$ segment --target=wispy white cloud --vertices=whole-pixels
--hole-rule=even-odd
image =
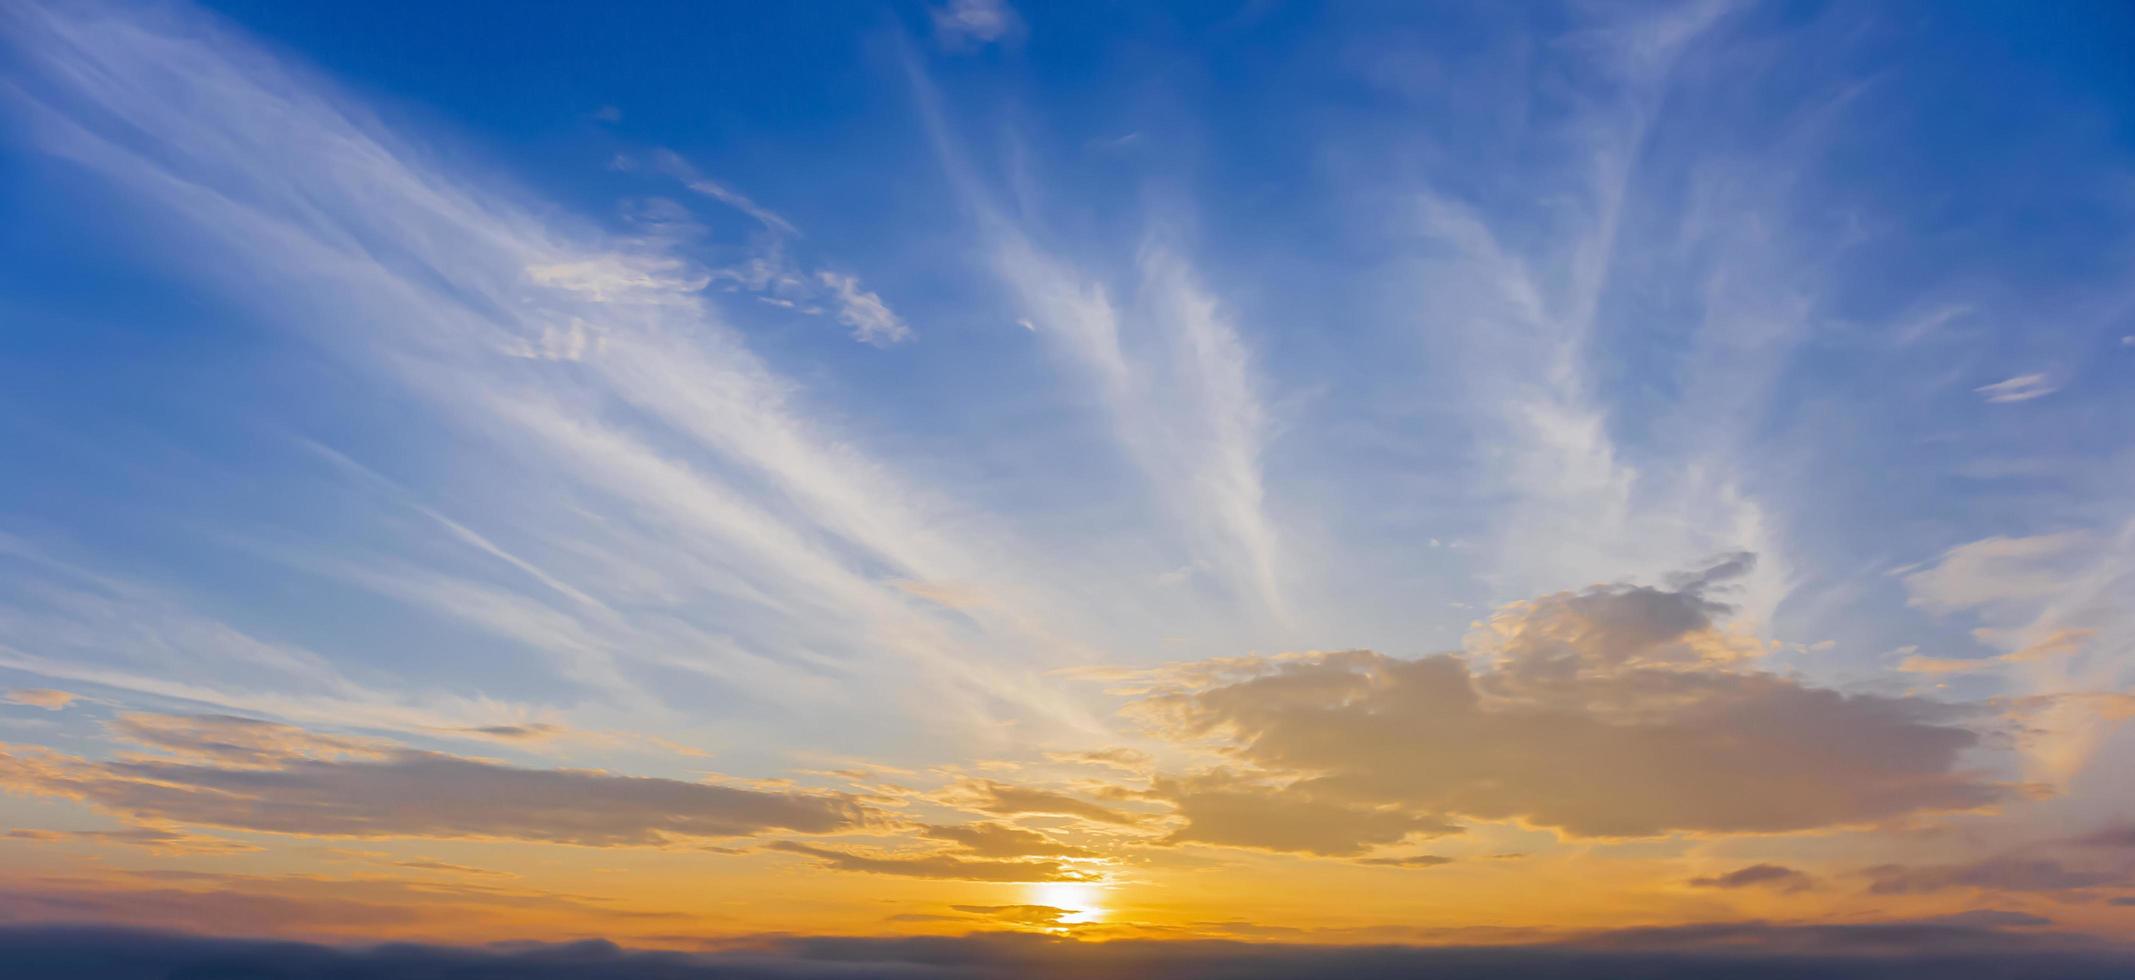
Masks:
[[[688,189],[718,201],[758,221],[766,235],[747,260],[732,267],[712,271],[708,277],[756,292],[766,303],[812,315],[827,313],[852,330],[854,339],[879,347],[910,341],[914,335],[908,324],[876,293],[863,288],[857,275],[820,268],[810,273],[791,258],[792,241],[802,237],[799,229],[791,222],[735,190],[700,173],[693,165],[672,151],[660,150],[652,155],[658,169],[683,182]],[[676,259],[655,260],[679,265]]]
[[[977,717],[1002,699],[1059,720],[1076,712],[1014,665],[989,659],[1004,636],[1041,661],[1074,648],[1027,606],[1040,581],[988,517],[953,506],[806,414],[795,386],[755,357],[702,289],[710,274],[657,244],[632,249],[447,173],[315,79],[277,63],[219,27],[172,12],[115,20],[64,8],[34,10],[9,23],[42,81],[35,95],[19,89],[11,97],[40,147],[104,175],[149,204],[186,220],[196,241],[211,243],[249,272],[224,284],[268,318],[403,382],[426,399],[438,422],[493,445],[548,486],[578,488],[588,500],[543,519],[588,532],[567,544],[574,563],[632,569],[625,577],[544,572],[543,597],[395,564],[333,570],[413,603],[458,596],[457,612],[529,642],[544,634],[551,648],[613,600],[602,595],[621,582],[664,580],[663,592],[706,590],[749,608],[749,638],[707,643],[692,629],[655,644],[585,644],[573,654],[589,666],[609,657],[676,663],[759,658],[744,646],[781,647],[780,658],[815,658],[809,667],[895,674],[877,659],[886,652]],[[892,583],[898,580],[987,582],[1002,601],[995,610],[951,624]],[[857,333],[875,339],[909,336],[909,329],[853,277],[816,279]],[[442,532],[491,559],[521,550],[452,521]],[[562,555],[523,497],[509,531]],[[759,207],[749,213],[775,235],[791,234],[791,223]],[[638,535],[654,535],[661,548],[632,548]],[[667,611],[685,621],[696,615],[686,604]]]
[[[1595,83],[1556,106],[1564,121],[1518,137],[1577,147],[1569,170],[1540,172],[1532,180],[1551,191],[1554,206],[1538,218],[1510,208],[1493,211],[1426,182],[1395,189],[1414,205],[1403,228],[1428,244],[1410,266],[1418,330],[1453,369],[1440,380],[1457,391],[1492,508],[1482,573],[1498,595],[1528,594],[1604,582],[1626,574],[1651,576],[1737,548],[1757,552],[1763,559],[1737,596],[1756,620],[1769,615],[1785,591],[1789,561],[1766,508],[1742,483],[1742,435],[1720,423],[1740,416],[1775,370],[1784,335],[1751,343],[1745,307],[1769,319],[1762,297],[1736,297],[1716,283],[1682,372],[1699,381],[1672,415],[1654,422],[1669,437],[1626,448],[1615,431],[1625,417],[1601,378],[1605,299],[1622,286],[1619,253],[1634,244],[1643,252],[1661,252],[1667,243],[1644,239],[1625,243],[1627,216],[1637,203],[1643,156],[1682,58],[1725,13],[1718,4],[1690,4],[1609,19],[1571,32],[1563,41]]]
[[[681,181],[690,190],[725,204],[757,221],[767,230],[779,235],[797,238],[802,236],[799,229],[791,222],[777,213],[760,205],[742,193],[703,174],[686,160],[671,151],[661,150],[653,154],[654,163],[663,171]]]
[[[827,271],[817,273],[819,282],[830,289],[837,308],[836,319],[852,328],[854,339],[878,346],[885,346],[910,339],[912,332],[905,322],[887,307],[877,294],[861,289],[855,276]]]
[[[1022,19],[1005,0],[950,0],[945,4],[929,9],[937,42],[952,50],[967,49],[997,42],[1020,34],[1023,29]]]
[[[1967,616],[1979,624],[1971,634],[1986,646],[2005,652],[1991,658],[1950,662],[1940,659],[1916,662],[1914,667],[1997,666],[2009,697],[2044,710],[2026,720],[2036,733],[2025,745],[2036,777],[2061,782],[2073,779],[2092,763],[2112,727],[2095,706],[2109,701],[2070,695],[2123,690],[2135,677],[2127,656],[2135,650],[2135,611],[2121,598],[2135,590],[2135,521],[2109,531],[2073,530],[2022,537],[1995,536],[1954,547],[1927,564],[1903,571],[1901,580],[1913,605],[1941,614]]]
[[[1031,231],[997,205],[985,182],[971,170],[939,105],[939,95],[916,63],[908,65],[916,97],[950,183],[977,218],[995,272],[1018,306],[1017,324],[1047,340],[1094,393],[1108,414],[1116,438],[1169,507],[1169,517],[1187,530],[1194,560],[1215,569],[1225,587],[1278,625],[1293,621],[1291,561],[1270,510],[1263,461],[1268,439],[1268,422],[1250,352],[1230,311],[1209,291],[1177,250],[1159,242],[1145,245],[1137,256],[1139,280],[1123,291],[1039,244]]]
[[[1988,403],[2001,404],[2028,401],[2049,395],[2059,390],[2060,386],[2043,373],[2027,373],[1977,387],[1973,390],[1982,395]]]

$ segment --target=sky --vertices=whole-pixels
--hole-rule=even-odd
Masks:
[[[11,3],[0,20],[0,945],[77,942],[104,956],[108,929],[307,942],[258,955],[404,940],[439,950],[518,940],[591,943],[494,956],[632,958],[633,968],[807,970],[848,960],[1033,975],[1025,954],[1103,974],[1117,957],[1362,955],[1381,946],[1629,954],[2095,953],[2135,926],[2135,120],[2135,10],[2109,3],[839,3],[99,3]],[[143,956],[237,955],[182,943]]]

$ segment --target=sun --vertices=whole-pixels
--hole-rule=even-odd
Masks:
[[[1061,909],[1071,912],[1058,920],[1062,925],[1084,924],[1102,921],[1107,911],[1103,905],[1104,896],[1102,884],[1091,882],[1046,882],[1030,885],[1029,903]]]

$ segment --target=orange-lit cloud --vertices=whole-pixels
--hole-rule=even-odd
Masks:
[[[1021,828],[995,822],[978,822],[958,825],[932,825],[921,828],[921,835],[928,838],[958,844],[967,852],[979,857],[1004,858],[1039,856],[1064,857],[1090,857],[1095,855],[1089,849],[1062,843],[1046,835]]]
[[[305,836],[374,837],[504,838],[595,846],[656,845],[680,838],[724,838],[773,831],[820,833],[853,828],[865,819],[860,804],[841,794],[766,791],[583,770],[540,770],[402,747],[379,740],[332,736],[248,718],[127,715],[113,725],[115,734],[177,755],[92,761],[43,750],[0,749],[0,783],[27,792],[69,797],[136,818]]]
[[[8,690],[0,699],[10,703],[56,711],[64,709],[78,699],[77,695],[66,691],[40,688]]]
[[[54,843],[72,841],[133,846],[164,854],[220,854],[257,852],[263,849],[247,843],[160,827],[138,826],[112,830],[65,830],[19,829],[8,831],[5,836],[14,839]]]
[[[1413,836],[1435,836],[1458,832],[1460,827],[1439,817],[1393,806],[1349,803],[1338,799],[1318,798],[1292,784],[1277,784],[1247,779],[1225,769],[1175,779],[1161,778],[1155,781],[1151,795],[1173,804],[1186,824],[1164,839],[1168,843],[1208,843],[1328,855],[1354,855],[1374,846],[1395,843]]]
[[[1979,741],[1949,707],[1912,699],[1842,694],[1754,668],[1754,649],[1714,623],[1725,607],[1705,596],[1710,575],[1675,588],[1604,587],[1513,604],[1491,619],[1467,654],[1400,659],[1364,650],[1220,664],[1220,681],[1175,685],[1140,701],[1135,710],[1155,731],[1176,739],[1212,740],[1256,778],[1214,773],[1157,785],[1189,821],[1174,838],[1342,854],[1411,833],[1444,832],[1450,819],[1522,820],[1578,836],[1642,836],[1674,831],[1767,832],[1863,823],[1923,811],[1978,808],[2008,797],[2007,788],[1962,766],[1962,755]],[[1196,791],[1210,779],[1225,787],[1217,807]]]
[[[923,878],[975,881],[1018,882],[1081,881],[1095,877],[1090,873],[1072,869],[1056,860],[998,860],[967,858],[947,853],[912,855],[871,855],[791,841],[772,841],[765,848],[816,858],[825,866],[837,870]]]
[[[1006,816],[1025,814],[1068,816],[1104,823],[1131,824],[1138,820],[1134,815],[1098,804],[1064,793],[1039,787],[1014,785],[992,780],[968,780],[959,789],[963,795],[962,804],[989,813]]]

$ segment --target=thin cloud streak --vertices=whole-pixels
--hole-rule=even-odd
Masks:
[[[174,209],[257,265],[356,301],[327,318],[357,316],[366,329],[317,337],[335,349],[360,336],[371,349],[351,353],[389,370],[433,400],[453,425],[510,437],[517,451],[610,498],[666,515],[683,546],[747,584],[735,597],[834,609],[851,645],[900,651],[974,714],[984,697],[1005,697],[1076,725],[1072,710],[1011,670],[974,657],[969,639],[948,635],[894,588],[816,543],[825,531],[912,579],[1000,581],[1003,596],[1019,595],[1018,572],[997,552],[973,557],[948,544],[915,514],[926,495],[842,438],[827,436],[794,412],[791,386],[750,354],[696,293],[698,280],[663,256],[607,253],[540,224],[511,202],[480,195],[423,166],[371,121],[218,29],[189,25],[216,38],[212,45],[157,32],[151,25],[33,9],[12,25],[60,95],[14,94],[46,148],[96,169],[157,205]],[[586,414],[582,401],[615,398],[686,434],[721,467],[693,465],[655,450],[639,435]],[[558,321],[591,335],[590,352],[568,373],[517,368],[495,355],[544,344]],[[82,121],[77,102],[120,120],[164,151],[155,160]],[[307,322],[323,311],[302,296],[245,289],[270,316]],[[989,625],[1057,652],[1073,645],[1045,635],[1034,617],[1011,611]],[[784,513],[759,507],[735,480],[742,474],[767,481],[800,509]],[[150,84],[149,75],[184,64],[174,84]],[[289,154],[316,155],[315,165],[280,170]],[[579,391],[569,400],[538,392],[535,385]],[[692,657],[734,647],[702,644]],[[192,89],[214,89],[215,97],[186,98]],[[467,541],[492,556],[501,548]]]
[[[976,220],[994,271],[1024,312],[1017,322],[1051,342],[1104,404],[1116,438],[1180,522],[1192,532],[1193,556],[1214,566],[1238,598],[1250,600],[1278,626],[1289,626],[1297,616],[1287,592],[1287,551],[1269,514],[1262,462],[1269,435],[1248,348],[1221,303],[1201,285],[1183,258],[1161,244],[1143,248],[1136,264],[1142,278],[1128,307],[1114,300],[1114,288],[1039,245],[1032,232],[1001,209],[968,163],[940,107],[940,95],[908,51],[905,65],[917,105],[949,184]]]

